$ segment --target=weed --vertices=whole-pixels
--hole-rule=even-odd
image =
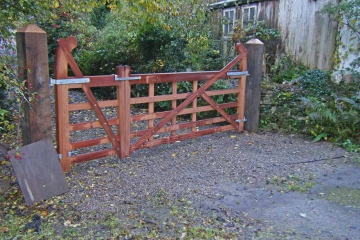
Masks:
[[[287,191],[291,191],[306,192],[315,185],[315,183],[308,181],[303,180],[303,179],[296,175],[290,175],[286,177],[282,177],[274,176],[272,180],[271,179],[271,183],[279,186],[278,189],[279,192]],[[309,175],[308,179],[311,180],[313,179],[313,175]]]

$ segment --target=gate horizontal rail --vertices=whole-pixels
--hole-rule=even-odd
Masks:
[[[57,134],[57,148],[61,164],[64,171],[69,171],[72,164],[117,154],[119,158],[124,158],[130,155],[133,151],[201,136],[234,129],[241,132],[244,126],[245,92],[247,61],[247,50],[240,44],[235,45],[239,55],[220,71],[212,71],[169,73],[131,74],[130,66],[117,66],[117,75],[83,76],[80,70],[73,59],[70,52],[76,47],[76,40],[70,36],[69,38],[59,40],[59,46],[55,59],[55,79],[66,80],[54,85],[55,95]],[[94,87],[110,87],[116,87],[116,99],[97,101],[90,90]],[[221,90],[211,90],[210,88],[217,80],[233,78],[238,79],[237,84],[234,88]],[[71,122],[70,118],[74,113],[92,110],[96,113],[96,118],[81,122]],[[82,89],[89,101],[72,103],[69,102],[69,92],[75,89]],[[147,84],[148,92],[147,96],[131,96],[132,85]],[[236,95],[236,101],[217,104],[212,97],[222,95]],[[163,95],[155,95],[155,87],[159,84],[168,83],[171,90],[169,94]],[[178,93],[178,82],[191,82],[191,91],[184,93]],[[155,103],[168,102],[171,106],[171,110],[163,111],[156,111]],[[204,119],[198,119],[198,114],[215,110],[219,115]],[[131,108],[138,104],[147,105],[147,109],[140,113],[131,113]],[[101,136],[89,136],[93,133],[86,133],[91,129],[102,130]],[[72,83],[74,78],[88,78],[90,81],[82,83]],[[103,111],[111,107],[111,117],[106,116]],[[73,78],[68,76],[68,65],[75,74]],[[142,125],[141,129],[133,128],[135,124]],[[238,63],[238,70],[234,71],[231,69]],[[234,109],[233,114],[228,114],[227,109]],[[73,140],[74,135],[82,138]],[[89,135],[88,139],[83,137]],[[69,84],[65,83],[69,79]],[[102,148],[107,145],[106,149]],[[198,104],[202,101],[202,105]]]

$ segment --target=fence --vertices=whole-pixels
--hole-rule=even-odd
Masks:
[[[236,48],[239,54],[220,71],[147,74],[131,74],[130,66],[117,66],[116,75],[90,76],[84,77],[70,52],[76,47],[76,38],[70,37],[65,39],[58,39],[59,46],[55,58],[55,91],[57,138],[57,146],[61,164],[64,171],[69,171],[71,164],[116,154],[123,159],[137,149],[146,148],[214,133],[234,129],[242,132],[244,125],[245,95],[247,60],[247,51],[242,44],[237,44]],[[107,136],[72,142],[71,133],[77,131],[84,131],[93,128],[103,128]],[[91,90],[92,87],[107,87],[112,86],[116,88],[116,100],[97,101]],[[72,112],[89,110],[93,110],[98,118],[93,121],[72,123],[69,121]],[[209,90],[216,81],[225,78],[237,78],[238,81],[234,88],[221,90]],[[69,92],[73,89],[82,89],[86,96],[88,102],[76,103],[69,103]],[[148,89],[148,96],[131,96],[132,85],[145,85]],[[106,143],[111,143],[111,148],[83,153],[73,154],[79,149],[83,149]],[[213,96],[236,94],[236,101],[218,104],[214,101]],[[171,93],[167,95],[155,95],[155,89],[159,83],[171,85]],[[131,115],[131,105],[142,104],[148,105],[145,113]],[[178,83],[185,82],[192,82],[191,92],[177,93]],[[155,111],[155,103],[171,102],[171,111]],[[216,111],[219,116],[203,119],[198,119],[197,114],[207,111]],[[107,119],[104,113],[104,108],[116,108],[116,117]],[[139,122],[146,122],[146,128],[141,130],[133,130],[132,125]],[[68,65],[76,76],[68,77]],[[236,114],[228,114],[226,109],[236,109]],[[232,71],[230,70],[238,64],[238,70]],[[206,105],[199,106],[200,99]],[[188,116],[187,121],[184,120],[184,115]]]

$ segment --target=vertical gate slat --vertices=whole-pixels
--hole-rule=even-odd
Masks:
[[[117,97],[119,102],[118,113],[119,123],[118,128],[118,132],[120,143],[120,158],[124,158],[129,156],[130,142],[131,115],[130,106],[131,90],[129,81],[120,81],[119,86],[117,91],[118,95]],[[130,66],[117,66],[116,70],[118,77],[130,77]]]
[[[196,80],[194,81],[193,82],[193,92],[197,91],[198,87],[198,81]],[[192,106],[196,112],[197,104],[197,99],[199,98],[195,98],[192,104]],[[193,113],[192,114],[192,122],[196,122],[197,120],[197,113],[195,112]],[[196,126],[195,125],[193,128],[192,126],[192,132],[198,131],[197,130]]]
[[[155,85],[154,83],[150,83],[149,86],[149,92],[148,94],[150,98],[153,98],[155,94]],[[154,102],[149,102],[148,105],[148,113],[150,114],[154,113]],[[153,119],[149,119],[151,120],[148,120],[148,129],[149,129],[153,128],[154,124],[154,120]],[[153,140],[153,136],[152,135],[149,139],[150,141]]]
[[[174,110],[177,106],[177,96],[176,98],[177,92],[177,82],[172,82],[172,95],[174,100],[172,100],[172,110]],[[176,125],[176,120],[177,116],[175,115],[172,119],[172,123],[171,121],[172,126]],[[176,135],[176,131],[171,131],[171,136],[175,136]]]
[[[245,102],[246,82],[246,75],[244,75],[239,78],[238,83],[238,88],[239,90],[237,99],[238,105],[237,110],[239,123],[238,126],[238,131],[242,131],[244,130],[245,110]],[[239,53],[246,53],[246,54],[244,58],[240,61],[238,70],[243,72],[247,71],[247,50],[246,52],[242,44],[242,49],[239,44],[238,46],[237,44],[236,49]]]
[[[69,90],[68,85],[55,85],[55,99],[56,123],[57,148],[58,154],[60,154],[60,163],[62,167],[63,171],[70,171],[71,161],[68,156],[68,152],[70,151],[70,140],[69,111],[68,94]]]

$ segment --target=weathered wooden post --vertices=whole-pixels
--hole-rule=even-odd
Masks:
[[[256,39],[251,39],[246,43],[246,47],[248,51],[248,71],[250,75],[247,77],[246,88],[245,112],[245,116],[247,119],[244,126],[244,130],[251,132],[257,131],[259,127],[260,109],[261,88],[262,70],[262,66],[264,50],[264,44],[260,40]]]
[[[47,138],[51,138],[51,105],[50,98],[49,75],[48,57],[47,34],[40,28],[35,25],[31,24],[19,29],[16,33],[16,40],[18,61],[19,75],[21,80],[26,80],[28,88],[31,93],[36,93],[35,99],[32,99],[31,104],[23,103],[22,110],[24,115],[21,124],[23,144],[25,145]]]

